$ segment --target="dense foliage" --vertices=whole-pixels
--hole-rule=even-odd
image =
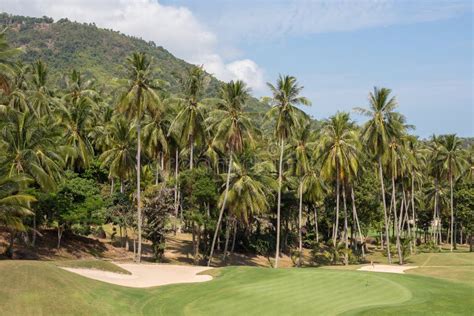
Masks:
[[[152,243],[154,256],[159,260],[163,256],[166,234],[184,231],[192,233],[194,262],[212,262],[216,250],[224,260],[233,251],[252,252],[275,258],[272,264],[277,265],[281,253],[291,255],[298,266],[303,264],[303,247],[312,249],[313,263],[355,262],[363,259],[366,243],[376,243],[385,248],[389,262],[396,256],[400,263],[422,243],[450,243],[453,249],[458,241],[472,241],[474,188],[472,184],[473,148],[454,135],[433,136],[431,140],[421,140],[410,134],[411,127],[401,113],[396,112],[397,102],[390,89],[377,87],[369,94],[368,107],[356,110],[368,117],[364,125],[358,126],[347,113],[339,112],[320,123],[314,122],[297,105],[310,105],[296,77],[280,76],[274,85],[268,84],[273,96],[262,99],[268,109],[263,120],[252,112],[255,101],[243,81],[219,83],[199,67],[186,64],[155,45],[111,31],[61,20],[55,23],[49,18],[33,19],[2,15],[0,22],[13,26],[8,36],[3,31],[0,36],[0,225],[8,229],[13,237],[18,232],[29,237],[33,246],[38,229],[57,229],[59,248],[63,232],[102,235],[102,224],[111,223],[118,227],[123,246],[128,248],[128,238],[136,238],[136,261],[141,259],[142,236]],[[23,54],[11,46],[26,47],[28,54]]]

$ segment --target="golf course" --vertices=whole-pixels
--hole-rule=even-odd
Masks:
[[[94,1],[0,0],[0,316],[46,316],[161,315],[165,316],[450,315],[474,316],[474,123],[473,38],[474,4],[472,0],[397,1],[393,0],[282,0],[278,1],[114,0]]]
[[[426,267],[414,269],[408,274],[377,273],[357,271],[355,266],[348,269],[331,268],[277,269],[246,267],[230,267],[213,269],[206,272],[214,277],[212,281],[195,284],[172,285],[140,289],[117,286],[89,279],[61,269],[58,262],[16,261],[0,261],[0,307],[3,315],[153,315],[306,315],[314,314],[325,315],[417,315],[426,314],[449,315],[470,315],[474,309],[474,255],[467,253],[420,254],[417,264],[441,265],[438,277],[424,277]],[[108,262],[97,261],[92,268],[121,272]],[[91,264],[79,264],[76,266],[87,266]]]

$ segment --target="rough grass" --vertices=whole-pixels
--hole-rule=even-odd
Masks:
[[[131,274],[130,272],[108,261],[98,260],[77,260],[73,261],[58,261],[54,263],[60,267],[75,268],[79,268],[92,269],[124,274]]]
[[[89,279],[63,270],[50,262],[24,261],[2,261],[0,265],[0,309],[3,315],[102,315],[107,314],[126,315],[130,314],[153,315],[297,315],[374,314],[449,314],[468,315],[474,308],[472,297],[474,286],[421,276],[411,275],[399,275],[353,271],[337,271],[313,268],[299,269],[275,269],[247,267],[231,267],[218,269],[220,275],[212,281],[201,283],[174,285],[145,289],[136,289],[116,286]]]

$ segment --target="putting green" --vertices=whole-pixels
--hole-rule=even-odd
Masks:
[[[102,315],[106,314],[125,315],[131,314],[162,315],[289,315],[380,314],[467,314],[474,309],[472,298],[474,286],[415,275],[400,275],[354,271],[342,271],[318,269],[285,269],[275,270],[263,268],[231,267],[220,270],[221,274],[215,280],[203,283],[174,285],[147,289],[126,288],[96,281],[65,271],[48,262],[17,261],[0,261],[0,310],[2,315],[36,315],[40,314],[55,315],[71,314],[78,315]]]

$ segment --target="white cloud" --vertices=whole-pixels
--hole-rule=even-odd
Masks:
[[[61,1],[53,0],[2,0],[0,11],[5,11],[9,13],[36,16],[48,15],[56,19],[65,17],[81,22],[93,22],[100,27],[109,28],[120,31],[126,34],[140,37],[146,40],[151,40],[167,49],[178,57],[196,64],[203,64],[206,70],[214,74],[221,80],[242,79],[252,88],[257,90],[263,87],[263,71],[252,61],[247,59],[226,61],[217,53],[219,43],[216,35],[197,19],[187,7],[179,6],[163,5],[156,1],[148,0],[65,0]]]

